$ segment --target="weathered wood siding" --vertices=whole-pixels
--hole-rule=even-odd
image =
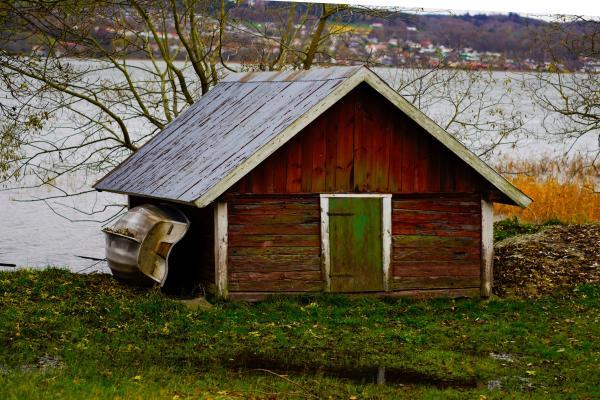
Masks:
[[[493,190],[491,186],[470,167],[442,145],[368,86],[359,86],[313,122],[288,143],[257,167],[230,189],[228,193],[283,194],[342,192],[420,193],[460,192],[471,193]]]
[[[228,237],[228,283],[230,292],[299,292],[322,291],[323,285],[320,258],[320,218],[319,197],[253,197],[249,198],[241,197],[232,198],[228,202],[228,220],[229,224]]]
[[[481,197],[476,195],[450,195],[411,197],[397,197],[392,199],[392,258],[391,262],[392,290],[431,289],[466,288],[478,288],[480,284],[481,244]]]

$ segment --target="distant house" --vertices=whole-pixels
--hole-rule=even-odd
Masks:
[[[214,287],[224,297],[258,299],[270,294],[332,292],[389,295],[490,295],[492,280],[492,201],[526,207],[531,200],[401,96],[367,67],[337,67],[302,71],[244,73],[229,75],[139,150],[96,184],[95,189],[128,195],[131,207],[145,203],[175,205],[192,221],[185,239],[171,251],[178,262],[173,264],[185,282]]]

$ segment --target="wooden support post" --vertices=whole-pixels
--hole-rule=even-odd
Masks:
[[[391,255],[392,249],[392,221],[391,223],[392,214],[391,196],[382,197],[382,236],[383,252],[382,256],[383,266],[384,288],[385,291],[389,291]]]
[[[227,254],[228,250],[228,219],[227,202],[216,202],[214,205],[214,251],[215,273],[215,282],[218,297],[227,298],[228,294]]]
[[[325,282],[324,291],[329,292],[331,289],[330,266],[329,232],[329,197],[320,196],[321,222],[321,260],[324,282]]]
[[[481,278],[481,284],[480,291],[481,297],[487,298],[492,294],[493,278],[493,202],[482,198],[481,203],[481,270],[480,274]]]

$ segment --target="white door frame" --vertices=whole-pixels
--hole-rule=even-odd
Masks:
[[[392,194],[371,194],[343,193],[334,193],[332,194],[320,194],[321,226],[321,262],[324,273],[325,285],[325,291],[330,292],[331,288],[331,279],[330,275],[331,271],[330,256],[329,231],[329,198],[351,198],[355,197],[370,198],[382,198],[382,241],[383,285],[385,292],[389,291],[391,255],[392,251],[391,219],[392,211],[391,202]]]

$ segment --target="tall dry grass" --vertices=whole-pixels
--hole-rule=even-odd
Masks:
[[[587,158],[581,156],[572,158],[559,160],[544,157],[536,161],[517,161],[506,159],[501,162],[495,167],[517,187],[533,199],[533,203],[526,209],[499,204],[495,205],[495,212],[508,217],[516,217],[525,222],[540,223],[550,220],[558,220],[569,223],[578,223],[600,221],[600,173],[598,164]]]

